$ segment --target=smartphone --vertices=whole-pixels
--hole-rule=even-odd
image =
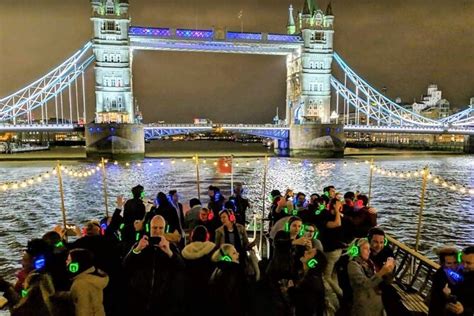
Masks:
[[[149,237],[148,240],[149,244],[152,245],[158,245],[161,241],[161,237]]]

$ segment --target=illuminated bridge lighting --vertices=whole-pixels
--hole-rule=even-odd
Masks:
[[[176,37],[183,38],[207,39],[212,39],[214,36],[214,32],[211,30],[199,30],[181,29],[177,29],[176,32]]]
[[[268,34],[267,40],[270,41],[287,42],[296,43],[302,41],[302,38],[299,36],[292,35],[276,34]]]
[[[165,37],[169,37],[171,36],[171,32],[169,28],[158,28],[138,27],[130,27],[129,30],[129,35],[144,36],[150,36]]]
[[[247,40],[258,41],[262,40],[262,34],[260,33],[252,33],[232,32],[227,32],[227,39],[234,40]]]

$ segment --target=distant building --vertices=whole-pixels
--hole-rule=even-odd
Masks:
[[[470,105],[473,106],[474,106],[474,97],[471,97],[470,100]]]
[[[412,110],[416,113],[432,119],[438,119],[446,117],[450,115],[450,103],[446,99],[442,99],[442,91],[437,88],[439,87],[435,84],[430,84],[428,87],[427,94],[422,96],[420,102],[414,102],[411,106]]]

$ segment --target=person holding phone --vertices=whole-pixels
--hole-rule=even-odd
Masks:
[[[353,303],[351,315],[356,316],[383,316],[385,313],[379,286],[382,282],[384,276],[391,273],[394,268],[394,257],[387,258],[386,262],[379,271],[376,271],[374,263],[370,259],[370,244],[367,238],[355,239],[349,250],[349,254],[353,257],[348,266],[348,274],[350,283],[353,290]]]
[[[176,246],[171,243],[165,238],[166,222],[162,216],[156,215],[151,219],[150,226],[150,236],[144,235],[132,248],[124,260],[124,267],[127,278],[127,310],[127,315],[146,315],[167,314],[171,311],[179,311],[181,307],[178,303],[183,300],[181,288],[182,272],[184,268],[184,263],[180,253]]]

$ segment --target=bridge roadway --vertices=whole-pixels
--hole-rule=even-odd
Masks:
[[[290,127],[286,125],[260,124],[204,124],[200,125],[196,124],[152,124],[144,124],[145,138],[150,140],[168,136],[200,132],[224,131],[247,134],[276,139],[287,140],[289,136]],[[404,127],[392,126],[345,125],[343,130],[347,132],[379,133],[408,134],[445,134],[468,135],[474,135],[474,129],[470,128],[448,127],[414,127],[406,126]],[[15,125],[11,124],[0,124],[0,133],[9,132],[71,132],[75,131],[79,132],[84,130],[83,126],[72,124],[19,124]]]

